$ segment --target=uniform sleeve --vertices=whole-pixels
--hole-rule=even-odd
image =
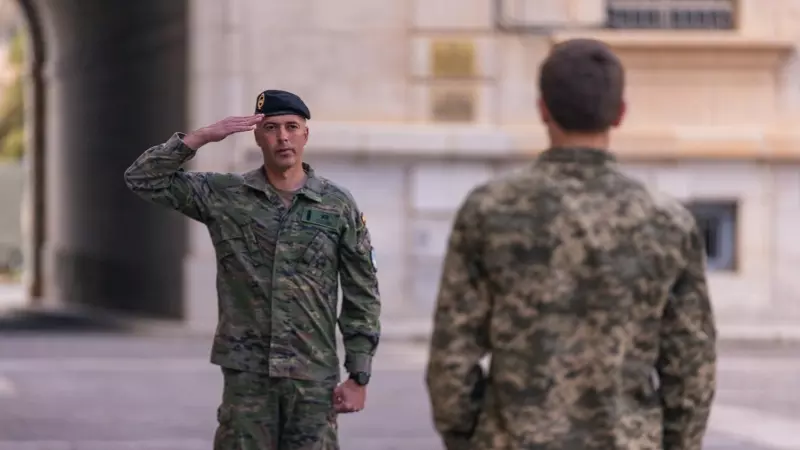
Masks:
[[[669,301],[663,313],[662,321],[660,353],[657,366],[660,382],[660,395],[664,413],[663,450],[701,450],[716,386],[716,331],[712,309],[706,283],[704,244],[696,226],[690,236],[685,250],[688,263],[675,284]]]
[[[457,214],[451,234],[444,262],[435,311],[426,380],[435,426],[449,450],[461,449],[472,435],[480,411],[481,399],[486,380],[479,363],[489,350],[488,333],[491,305],[491,301],[486,288],[486,272],[481,260],[482,249],[481,216],[474,192],[464,203]]]
[[[185,145],[182,140],[184,134],[176,133],[165,143],[154,146],[145,151],[125,172],[124,177],[127,187],[140,197],[148,201],[171,208],[191,218],[204,223],[208,216],[208,198],[210,194],[210,190],[205,173],[185,173],[181,167],[195,155],[196,151]]]
[[[343,299],[339,323],[345,349],[345,368],[349,373],[362,372],[371,373],[372,360],[378,346],[380,334],[380,323],[379,318],[381,307],[376,268],[374,264],[373,251],[370,235],[362,215],[353,201],[347,214],[347,225],[343,235],[339,251],[340,279]]]

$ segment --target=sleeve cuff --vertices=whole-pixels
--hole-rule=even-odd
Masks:
[[[372,356],[367,354],[347,354],[345,361],[345,368],[348,373],[354,373],[363,372],[371,374],[372,370]]]
[[[193,156],[197,151],[187,146],[183,141],[183,139],[187,134],[180,132],[175,132],[169,139],[166,143],[165,147],[172,149],[188,157]]]

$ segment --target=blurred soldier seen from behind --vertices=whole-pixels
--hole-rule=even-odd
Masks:
[[[716,329],[706,284],[704,243],[693,216],[677,201],[650,190],[621,171],[609,146],[609,129],[619,126],[625,113],[624,70],[619,59],[603,42],[578,38],[556,45],[539,69],[540,111],[551,145],[523,170],[476,187],[466,198],[457,213],[443,267],[426,376],[435,425],[448,450],[700,450],[715,393],[716,367]],[[489,355],[490,369],[485,374],[478,362]]]

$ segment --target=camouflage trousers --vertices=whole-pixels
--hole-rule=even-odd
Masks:
[[[336,419],[332,399],[335,382],[326,382],[273,378],[263,374],[244,372],[223,368],[224,385],[222,402],[218,410],[218,425],[214,439],[214,450],[339,450]]]

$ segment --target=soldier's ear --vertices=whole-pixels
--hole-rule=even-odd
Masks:
[[[548,109],[543,99],[541,97],[537,99],[537,105],[541,119],[544,124],[549,124],[552,120]]]
[[[616,127],[615,128],[620,126],[623,120],[627,110],[627,106],[625,101],[623,100],[622,100],[618,114],[616,118],[612,123],[612,127]]]

